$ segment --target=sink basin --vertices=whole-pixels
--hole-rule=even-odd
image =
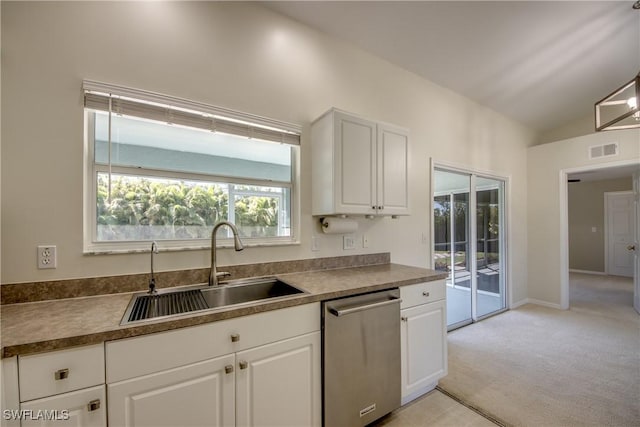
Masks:
[[[304,292],[275,278],[276,277],[264,278],[241,280],[226,283],[217,287],[208,287],[201,290],[203,296],[209,308],[215,308],[281,297],[303,293]]]
[[[264,278],[245,279],[221,283],[219,286],[212,287],[207,285],[200,285],[176,291],[159,291],[154,294],[143,293],[134,295],[126,311],[121,324],[123,325],[146,320],[183,314],[198,311],[218,309],[231,306],[281,298],[305,293],[304,292],[274,277],[262,277]]]

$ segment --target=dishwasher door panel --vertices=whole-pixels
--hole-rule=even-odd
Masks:
[[[323,347],[324,379],[324,425],[328,427],[355,426],[363,426],[374,421],[399,407],[401,398],[400,311],[399,291],[395,289],[325,302],[323,309],[324,342]]]

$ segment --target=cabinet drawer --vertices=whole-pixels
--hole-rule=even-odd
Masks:
[[[26,411],[31,411],[32,416],[22,420],[22,427],[74,426],[93,427],[103,427],[107,425],[106,412],[105,385],[99,386],[32,401],[21,404],[21,410]]]
[[[104,384],[104,349],[103,344],[93,345],[46,353],[24,356],[20,356],[18,360],[19,370],[20,400],[25,401],[58,394],[92,386]]]
[[[154,334],[114,341],[106,343],[106,370],[107,384],[193,363],[292,337],[320,330],[320,311],[319,302],[277,310]]]
[[[400,287],[401,299],[402,299],[401,308],[402,309],[415,306],[421,304],[428,303],[440,300],[445,299],[446,295],[446,291],[445,280],[439,280],[435,281]]]

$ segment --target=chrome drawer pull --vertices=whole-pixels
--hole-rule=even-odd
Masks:
[[[245,361],[240,361],[239,363],[240,369],[244,369],[243,370],[247,368],[248,367],[248,363]]]
[[[234,366],[232,365],[226,365],[224,369],[226,374],[229,374],[233,372],[234,370]]]
[[[69,376],[69,369],[67,368],[63,369],[61,369],[55,372],[54,375],[55,380],[63,380],[68,378]]]
[[[231,341],[234,342],[238,342],[240,339],[240,335],[238,334],[232,334],[231,337]]]
[[[428,291],[424,291],[423,294],[423,296],[428,297],[430,296],[430,293]]]
[[[97,399],[89,402],[89,403],[87,406],[88,411],[91,412],[100,409],[101,403],[99,399]]]

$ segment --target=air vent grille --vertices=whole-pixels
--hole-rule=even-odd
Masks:
[[[589,147],[589,158],[592,159],[604,157],[618,156],[618,142],[613,142],[615,143],[610,143],[602,145],[594,146]]]

